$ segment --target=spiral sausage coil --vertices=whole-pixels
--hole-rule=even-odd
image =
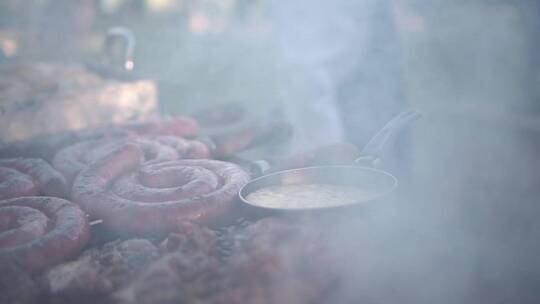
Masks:
[[[0,259],[11,259],[30,272],[39,272],[48,267],[64,261],[81,250],[89,239],[89,227],[86,215],[78,206],[66,200],[52,197],[23,197],[0,201]]]
[[[249,179],[248,174],[237,165],[222,161],[206,159],[190,159],[149,163],[144,163],[144,152],[137,145],[127,144],[113,151],[81,172],[74,182],[72,196],[74,201],[82,207],[91,217],[101,219],[106,227],[139,235],[160,235],[175,230],[179,222],[187,220],[202,223],[212,222],[227,214],[233,204],[239,190]]]

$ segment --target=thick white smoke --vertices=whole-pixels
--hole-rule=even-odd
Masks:
[[[540,284],[539,268],[535,258],[540,252],[538,237],[540,226],[537,221],[540,178],[537,158],[538,144],[537,101],[538,66],[534,67],[535,60],[535,27],[540,10],[537,3],[530,1],[517,4],[503,1],[437,1],[400,1],[402,10],[405,6],[422,21],[403,23],[415,27],[411,32],[402,29],[404,81],[410,106],[424,111],[424,117],[414,128],[411,173],[389,205],[349,222],[328,224],[340,235],[335,244],[357,253],[354,259],[343,261],[342,270],[348,279],[344,281],[341,303],[539,303],[540,297],[534,284]],[[305,148],[341,138],[336,114],[330,105],[340,99],[337,89],[355,60],[365,58],[374,34],[382,40],[393,35],[391,27],[372,29],[372,18],[384,4],[380,1],[275,1],[281,36],[283,64],[295,73],[285,90],[290,116],[297,120],[298,146]],[[365,83],[358,82],[359,90],[349,90],[349,98],[364,106],[358,125],[373,130],[377,128],[377,120],[370,120],[371,116],[379,115],[381,103],[366,100],[379,98],[381,91],[393,89],[391,69],[386,69],[385,62],[389,53],[384,50],[368,57],[372,62],[364,66]],[[283,74],[282,79],[290,79],[291,74]],[[342,64],[349,59],[350,65]]]

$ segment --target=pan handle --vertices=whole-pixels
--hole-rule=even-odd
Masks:
[[[348,159],[347,164],[354,160],[357,166],[372,167],[376,167],[380,161],[383,150],[386,146],[392,143],[400,132],[408,125],[412,122],[418,119],[421,115],[419,111],[410,110],[401,113],[388,122],[380,131],[376,133],[359,154],[357,149],[354,145],[343,143],[331,145],[299,155],[282,159],[274,159],[253,161],[237,158],[232,158],[234,162],[239,163],[250,172],[252,176],[257,177],[272,172],[280,171],[295,168],[310,166],[310,161],[317,160],[326,159],[326,162],[317,165],[332,164],[340,164],[334,160],[343,160]],[[336,158],[332,161],[332,155]]]
[[[361,156],[354,161],[358,166],[377,167],[381,158],[385,147],[389,145],[393,145],[394,141],[404,128],[414,121],[421,117],[421,113],[416,110],[409,110],[400,113],[389,121],[384,127],[375,134],[369,142],[365,145],[360,154]]]

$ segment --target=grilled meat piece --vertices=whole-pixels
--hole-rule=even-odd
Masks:
[[[196,299],[204,298],[205,293],[211,285],[214,274],[219,272],[220,264],[216,256],[218,251],[216,247],[217,241],[217,235],[207,228],[188,222],[181,222],[178,228],[178,233],[170,234],[159,246],[163,256],[153,263],[135,280],[128,287],[113,295],[114,302],[123,303],[190,303]]]
[[[90,249],[83,253],[77,260],[60,265],[48,271],[45,275],[45,283],[53,298],[76,301],[80,303],[85,299],[90,303],[96,303],[97,299],[104,299],[112,292],[126,285],[152,261],[158,258],[158,248],[149,241],[144,239],[132,239],[123,241],[119,240],[105,244],[101,249]]]
[[[233,239],[232,255],[222,261],[216,258],[216,254],[209,245],[206,232],[197,226],[188,227],[194,231],[190,234],[181,234],[179,246],[173,245],[178,235],[162,244],[162,248],[168,248],[160,259],[150,265],[132,284],[113,295],[113,303],[132,304],[160,303],[158,304],[186,303],[223,304],[248,303],[266,304],[279,303],[315,303],[323,300],[336,282],[336,277],[326,265],[332,265],[325,254],[326,249],[319,241],[316,233],[306,232],[281,220],[267,219],[258,222],[238,234],[223,236]]]

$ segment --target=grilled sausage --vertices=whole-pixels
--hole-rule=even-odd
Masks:
[[[248,174],[235,164],[209,159],[191,159],[145,164],[142,150],[137,145],[126,145],[119,148],[81,172],[75,180],[72,194],[74,201],[93,217],[101,219],[106,227],[141,235],[161,235],[175,230],[179,222],[186,220],[202,223],[210,222],[223,216],[230,210],[239,190],[249,179]]]
[[[86,168],[90,164],[100,159],[121,145],[128,143],[138,146],[144,154],[144,163],[149,163],[186,158],[208,158],[210,155],[210,150],[206,145],[199,141],[187,140],[179,137],[171,136],[157,136],[153,137],[134,137],[110,138],[80,142],[60,150],[55,156],[53,160],[53,166],[64,175],[69,182],[73,181],[79,172]]]
[[[89,226],[86,216],[78,206],[64,199],[49,197],[23,197],[0,201],[0,258],[12,260],[28,271],[34,273],[39,272],[52,265],[57,264],[72,256],[84,247],[89,238]]]
[[[40,159],[15,158],[11,159],[0,159],[0,200],[24,196],[43,195],[59,197],[65,198],[68,194],[68,190],[64,177],[47,163]]]

